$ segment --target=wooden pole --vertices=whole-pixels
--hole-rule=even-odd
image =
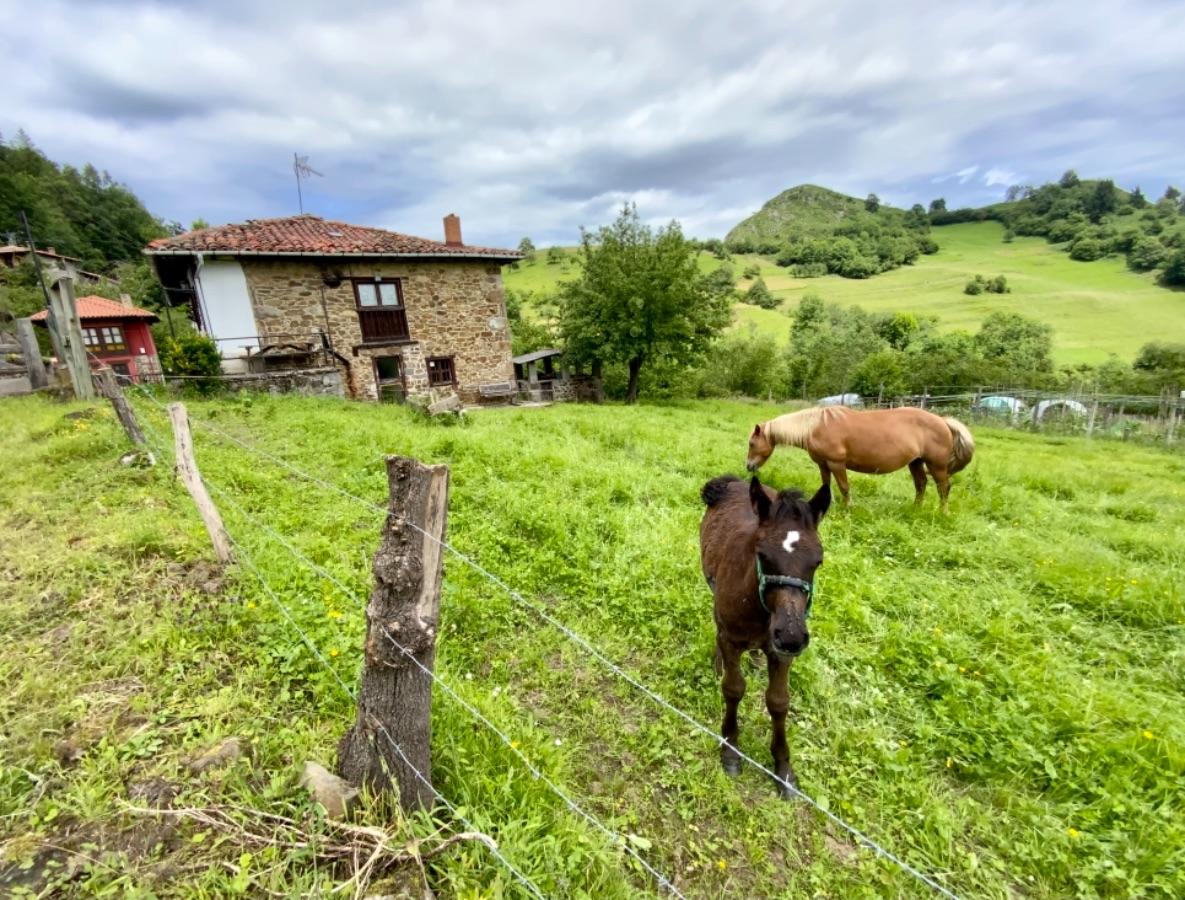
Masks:
[[[1092,437],[1094,429],[1099,406],[1097,393],[1093,398],[1089,413],[1086,433],[1088,437]]]
[[[169,404],[169,412],[175,439],[176,472],[181,478],[195,502],[212,542],[216,554],[220,562],[224,565],[234,561],[229,538],[219,513],[202,481],[196,462],[186,408],[182,402]]]
[[[443,546],[447,515],[449,471],[445,465],[425,466],[412,458],[387,457],[390,502],[381,544],[374,558],[375,585],[367,608],[367,632],[356,723],[339,743],[339,772],[346,780],[381,792],[397,788],[404,810],[430,808],[435,794],[414,772],[413,768],[431,783],[430,714],[434,659],[443,561]],[[406,655],[393,641],[409,651]]]
[[[95,381],[99,394],[109,399],[132,444],[141,447],[146,445],[146,440],[133,411],[119,387],[113,370],[107,366],[102,366],[95,372]]]
[[[72,278],[59,272],[51,292],[52,323],[58,329],[58,337],[64,356],[62,360],[69,372],[76,396],[79,400],[90,400],[95,396],[87,354],[76,306]]]
[[[28,318],[17,319],[16,326],[16,336],[21,349],[31,386],[35,390],[48,386],[48,375],[43,362],[32,321]]]

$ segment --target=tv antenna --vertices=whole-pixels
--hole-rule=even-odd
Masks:
[[[323,174],[317,171],[310,166],[308,162],[308,156],[300,156],[294,152],[293,163],[293,168],[296,179],[298,194],[298,201],[300,212],[303,216],[303,198],[301,186],[301,182],[302,178],[307,178],[314,175],[324,178]]]

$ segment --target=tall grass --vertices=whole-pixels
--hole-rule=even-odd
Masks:
[[[955,479],[950,517],[937,513],[935,496],[914,512],[909,474],[853,477],[854,508],[827,518],[811,647],[791,671],[791,754],[804,791],[963,895],[978,897],[1177,897],[1185,893],[1185,729],[1182,628],[1185,617],[1185,461],[1155,450],[978,428],[976,463]],[[63,408],[25,399],[0,404],[0,488],[8,499],[0,524],[1,615],[5,768],[0,778],[0,835],[18,864],[71,828],[114,822],[128,783],[157,774],[180,785],[178,804],[234,799],[250,806],[305,809],[293,773],[308,756],[329,764],[352,710],[248,574],[206,594],[193,564],[210,556],[196,515],[164,466],[146,472],[114,465],[122,442],[113,419],[63,420]],[[202,472],[365,596],[380,517],[337,495],[324,493],[202,430],[203,420],[380,504],[385,500],[384,453],[408,454],[452,467],[449,539],[701,721],[714,726],[722,710],[714,674],[710,599],[697,563],[698,489],[708,477],[742,468],[746,432],[775,409],[727,402],[487,411],[451,428],[425,422],[405,409],[301,398],[245,398],[190,403]],[[690,896],[926,896],[906,875],[858,850],[801,805],[782,803],[757,773],[726,779],[712,744],[653,706],[471,569],[448,560],[437,670],[574,796],[635,843]],[[550,895],[633,897],[654,885],[534,779],[499,742],[441,694],[433,702],[436,784]],[[288,553],[228,511],[228,523],[343,679],[357,678],[363,619],[356,603],[297,566]],[[89,866],[89,885],[188,896],[226,893],[232,876],[216,868],[167,877],[126,850],[115,873]],[[446,896],[513,896],[510,879],[481,849],[464,848],[433,863],[429,879]],[[76,733],[97,705],[85,685],[132,677],[142,686],[72,768],[54,761],[54,742]],[[188,775],[183,759],[225,733],[248,736],[256,753],[219,780]],[[250,885],[287,894],[328,889],[336,877],[296,855]],[[742,749],[762,760],[768,756],[763,671],[753,666],[742,712]],[[762,473],[773,485],[812,487],[818,474],[805,455],[780,450]],[[167,430],[160,412],[141,402],[140,413],[158,433]],[[238,851],[184,845],[215,860]],[[410,835],[434,828],[427,820],[404,824]]]

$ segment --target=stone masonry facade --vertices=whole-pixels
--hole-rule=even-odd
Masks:
[[[326,331],[336,355],[348,396],[378,400],[375,357],[400,357],[405,393],[434,401],[455,393],[466,403],[480,402],[479,385],[513,381],[510,340],[500,266],[479,260],[406,262],[387,259],[253,259],[241,258],[260,336],[307,335]],[[407,341],[364,342],[355,299],[354,280],[378,279],[400,279],[409,335]],[[452,386],[429,387],[427,360],[434,357],[452,358],[455,382]]]

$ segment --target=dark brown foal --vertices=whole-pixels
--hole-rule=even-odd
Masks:
[[[809,643],[808,617],[814,575],[824,556],[816,528],[830,505],[830,488],[825,484],[808,503],[799,491],[774,492],[753,477],[749,484],[729,475],[708,481],[700,493],[708,508],[701,523],[701,563],[714,597],[714,614],[717,630],[717,667],[721,673],[725,712],[722,728],[721,762],[727,774],[738,775],[741,761],[736,749],[739,730],[737,710],[746,686],[740,663],[745,651],[759,649],[766,654],[769,679],[765,697],[773,728],[771,748],[782,797],[793,796],[787,785],[797,784],[789,758],[784,726],[789,706],[788,673],[791,662]]]

